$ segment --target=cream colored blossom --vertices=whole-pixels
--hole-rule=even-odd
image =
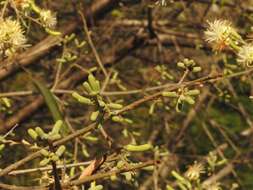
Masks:
[[[24,35],[24,32],[19,22],[18,21],[8,18],[4,20],[1,20],[0,22],[0,26],[1,24],[0,31],[0,50],[3,54],[3,52],[7,52],[9,51],[14,52],[17,50],[26,46],[27,39],[26,38]]]
[[[252,65],[253,67],[253,44],[247,44],[243,46],[242,46],[237,54],[237,62],[245,66],[251,67]]]
[[[54,14],[49,10],[41,10],[40,15],[40,20],[44,26],[50,28],[54,28],[56,26],[57,22],[57,20],[55,14]]]
[[[16,6],[17,7],[22,9],[23,10],[29,9],[31,2],[31,0],[14,0],[14,2]]]
[[[231,45],[233,42],[233,44],[237,44],[241,39],[241,37],[240,36],[232,26],[230,22],[225,20],[214,20],[216,21],[210,22],[208,20],[208,27],[206,31],[205,32],[205,37],[206,41],[212,45],[214,50],[216,50],[220,51]]]
[[[158,0],[156,3],[156,5],[165,6],[167,6],[168,2],[167,1],[169,0]]]
[[[205,171],[205,170],[204,166],[200,163],[194,163],[194,165],[190,166],[186,172],[185,175],[188,179],[194,181],[194,180],[198,180],[199,179],[201,174],[206,172]]]

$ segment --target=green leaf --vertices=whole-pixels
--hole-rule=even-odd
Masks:
[[[35,86],[41,94],[42,95],[51,114],[54,120],[54,122],[56,122],[59,120],[65,121],[63,119],[62,113],[61,113],[57,103],[54,97],[54,96],[48,88],[41,82],[35,79],[32,79],[33,82]],[[63,134],[67,134],[69,129],[66,123],[67,122],[63,122],[63,124],[60,132]]]

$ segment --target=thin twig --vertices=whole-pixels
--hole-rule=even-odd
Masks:
[[[85,18],[82,12],[80,10],[79,13],[81,16],[83,24],[83,28],[87,38],[89,44],[95,57],[98,64],[105,76],[106,78],[108,74],[105,68],[104,67],[104,66],[97,51],[91,38],[90,33],[88,29],[87,23]]]
[[[120,173],[124,173],[129,171],[133,171],[150,166],[154,165],[155,163],[156,162],[152,160],[150,161],[149,161],[142,163],[131,166],[128,167],[115,170],[112,170],[108,172],[100,173],[89,176],[83,179],[71,181],[64,184],[63,183],[63,187],[65,187],[79,185],[83,184],[90,181],[94,181],[100,179],[106,178]]]

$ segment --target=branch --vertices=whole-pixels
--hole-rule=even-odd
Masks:
[[[65,187],[79,185],[84,184],[84,183],[97,180],[109,177],[113,175],[130,171],[133,171],[156,164],[155,161],[151,160],[152,161],[143,162],[145,163],[138,164],[124,168],[115,170],[112,170],[108,172],[100,173],[94,175],[88,176],[86,178],[78,180],[71,181],[63,184],[62,186]]]

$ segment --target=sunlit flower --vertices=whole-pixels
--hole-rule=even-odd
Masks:
[[[167,1],[169,0],[158,0],[156,3],[156,5],[165,6],[167,6],[168,1],[167,3]]]
[[[253,66],[253,44],[247,44],[243,46],[242,46],[237,54],[238,58],[237,57],[237,62],[245,66],[249,66],[247,67]]]
[[[185,174],[186,177],[190,180],[195,181],[193,180],[197,180],[199,179],[201,174],[204,173],[205,173],[205,169],[203,165],[200,163],[194,163],[194,165],[190,166]]]
[[[14,0],[14,2],[17,7],[22,9],[23,10],[28,9],[30,7],[31,1],[32,0]]]
[[[7,18],[8,19],[2,20],[0,22],[0,26],[1,24],[0,31],[0,50],[2,53],[7,51],[8,50],[12,50],[10,51],[14,52],[17,50],[26,46],[26,37],[24,36],[24,32],[21,27],[20,23],[18,21]]]
[[[237,44],[241,39],[241,37],[240,36],[232,26],[230,22],[225,20],[216,20],[212,22],[208,22],[208,27],[206,31],[205,32],[205,37],[206,41],[212,45],[214,50],[216,50],[220,51],[226,48],[227,47],[231,46],[232,43]]]
[[[50,28],[54,28],[56,26],[57,22],[57,20],[55,14],[54,14],[49,10],[41,10],[40,15],[40,20],[44,26]]]

